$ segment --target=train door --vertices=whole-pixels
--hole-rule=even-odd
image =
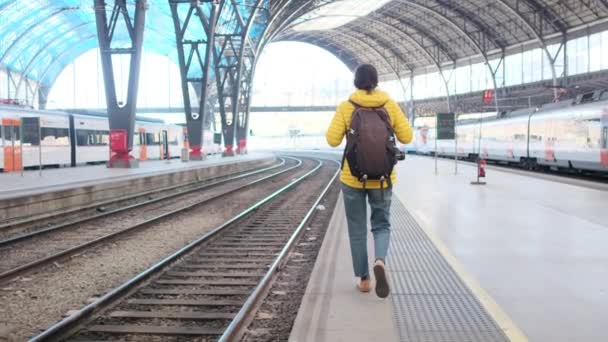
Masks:
[[[183,148],[189,151],[189,139],[187,129],[187,127],[183,127]]]
[[[601,138],[602,136],[601,147],[601,163],[604,167],[608,167],[608,123],[602,127],[602,131]]]
[[[143,128],[139,128],[139,160],[143,161],[147,160],[147,149],[146,138],[145,129]]]
[[[604,110],[600,118],[600,130],[601,128],[600,137],[601,141],[600,142],[600,164],[605,167],[608,167],[608,109],[604,109]]]
[[[20,121],[15,119],[2,119],[2,132],[3,164],[4,172],[19,171],[23,169],[22,158],[21,152]]]
[[[169,143],[168,134],[167,130],[162,130],[161,143],[161,159],[170,159],[169,147]]]

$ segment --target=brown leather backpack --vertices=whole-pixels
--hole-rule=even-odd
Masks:
[[[364,107],[350,100],[349,100],[355,107],[347,134],[347,142],[343,158],[343,165],[345,158],[348,162],[352,175],[362,182],[365,189],[367,180],[379,180],[383,189],[385,181],[390,186],[392,185],[390,176],[397,161],[395,154],[396,144],[393,130],[388,113],[383,105],[378,107]]]

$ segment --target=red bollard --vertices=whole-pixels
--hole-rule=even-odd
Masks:
[[[480,180],[481,178],[485,178],[486,176],[486,161],[483,159],[478,159],[477,168],[478,171],[477,176],[477,180],[470,183],[473,185],[486,185],[485,181]]]
[[[486,161],[483,159],[479,162],[478,169],[478,175],[481,179],[482,177],[484,178],[486,177],[486,173],[485,169],[486,165]]]

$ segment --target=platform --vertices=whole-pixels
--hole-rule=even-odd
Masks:
[[[608,314],[608,214],[604,207],[608,201],[608,191],[489,169],[486,187],[469,185],[475,174],[475,167],[459,164],[459,175],[454,175],[454,161],[439,161],[439,175],[435,176],[432,158],[409,157],[398,165],[399,179],[396,185],[392,211],[393,232],[387,265],[393,294],[385,301],[372,294],[359,294],[355,288],[342,203],[340,199],[310,281],[289,341],[509,341],[606,341],[605,320]]]
[[[274,162],[275,156],[269,153],[254,153],[229,158],[211,157],[203,161],[195,161],[183,162],[176,159],[168,161],[148,161],[140,163],[140,168],[126,169],[108,168],[104,165],[54,169],[40,171],[26,171],[22,174],[17,172],[0,174],[0,221],[35,215],[43,215],[47,212],[70,209],[76,209],[81,206],[97,203],[139,193],[216,177],[222,175],[245,171],[268,165]]]

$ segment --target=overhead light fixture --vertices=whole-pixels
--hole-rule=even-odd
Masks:
[[[373,1],[367,0],[336,0],[320,7],[308,13],[300,18],[293,27],[293,30],[301,32],[306,31],[315,31],[328,30],[340,27],[348,23],[366,15],[380,8],[393,0],[377,0]]]

